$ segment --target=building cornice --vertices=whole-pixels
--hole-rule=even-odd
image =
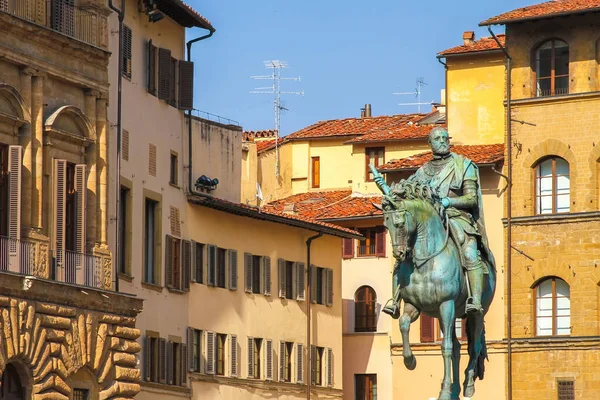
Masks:
[[[511,218],[511,222],[513,225],[528,226],[556,224],[568,223],[585,222],[600,221],[600,212],[595,211],[593,212],[565,213],[563,214],[546,214],[530,216],[516,217]],[[507,226],[507,222],[506,218],[501,219],[505,228]]]
[[[596,98],[600,98],[600,91],[595,91],[591,92],[577,93],[570,94],[549,96],[535,97],[519,99],[511,99],[511,106],[518,106],[539,105],[566,102],[574,100],[586,100]],[[508,105],[507,104],[505,99],[504,106]]]

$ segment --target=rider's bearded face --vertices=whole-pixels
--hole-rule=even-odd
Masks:
[[[449,153],[450,146],[449,145],[449,137],[447,132],[443,131],[436,131],[429,139],[429,143],[431,147],[432,151],[435,155],[445,155]]]

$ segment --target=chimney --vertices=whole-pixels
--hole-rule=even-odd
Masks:
[[[361,109],[361,118],[365,118],[365,108],[361,108],[360,111]]]
[[[475,33],[472,31],[465,31],[463,34],[463,39],[464,45],[472,45],[475,41]]]
[[[371,104],[366,104],[364,110],[364,117],[371,117]]]

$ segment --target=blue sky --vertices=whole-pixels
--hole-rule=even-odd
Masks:
[[[255,87],[270,85],[269,81],[254,81],[249,76],[270,74],[263,64],[263,60],[276,59],[286,61],[291,68],[282,71],[282,76],[302,78],[301,82],[283,81],[281,90],[306,92],[304,96],[282,95],[282,104],[290,110],[282,112],[281,133],[286,135],[320,120],[360,116],[360,109],[366,103],[372,104],[373,116],[416,112],[416,106],[399,106],[398,103],[416,102],[416,97],[409,95],[397,96],[393,92],[409,92],[415,90],[417,77],[423,77],[428,85],[422,88],[422,101],[440,101],[440,91],[444,86],[444,68],[436,59],[437,52],[462,43],[462,32],[474,29],[477,38],[489,35],[487,29],[478,27],[478,23],[487,18],[520,7],[538,3],[534,0],[487,0],[433,1],[380,0],[376,1],[338,0],[188,0],[189,4],[210,21],[216,29],[214,36],[193,46],[192,58],[195,63],[195,108],[237,121],[246,130],[273,129],[273,96],[266,94],[249,94]],[[187,32],[188,39],[202,35],[207,31],[192,29]],[[493,32],[502,33],[504,28],[496,25]]]

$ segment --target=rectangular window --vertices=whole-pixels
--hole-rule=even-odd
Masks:
[[[329,306],[333,306],[333,270],[328,268],[322,268],[313,265],[310,269],[311,279],[311,283],[310,298],[313,303]]]
[[[466,320],[459,318],[455,319],[455,332],[458,340],[467,341],[466,328]],[[436,339],[437,341],[441,341],[444,336],[440,325],[437,319],[432,318],[434,322],[435,328],[437,334]]]
[[[357,251],[358,257],[373,256],[375,255],[376,241],[376,232],[374,228],[362,228],[358,230],[364,237],[364,239],[358,241],[358,246]]]
[[[312,178],[311,180],[312,184],[312,188],[320,188],[320,157],[312,157],[311,160],[312,160],[312,164],[311,168]]]
[[[260,338],[254,338],[254,344],[253,349],[250,350],[253,352],[253,363],[254,361],[253,371],[254,373],[253,378],[258,379],[262,378],[261,377],[261,352],[262,344],[263,340]]]
[[[294,262],[286,261],[285,264],[285,282],[286,292],[285,297],[288,299],[295,299],[294,294]]]
[[[374,178],[369,168],[370,164],[375,166],[376,168],[385,163],[384,159],[385,149],[384,147],[372,147],[365,149],[366,159],[366,165],[365,163],[366,171],[366,181],[371,182]]]
[[[575,400],[574,380],[560,380],[557,382],[558,392],[558,400]]]
[[[324,279],[325,269],[323,268],[317,267],[316,282],[313,282],[313,284],[316,284],[316,302],[319,304],[324,304],[324,297],[325,299],[324,290]]]
[[[316,386],[322,386],[323,384],[323,378],[322,380],[323,372],[323,362],[324,348],[322,347],[316,347],[315,358],[314,365],[315,363],[314,371],[315,377],[314,381]]]
[[[75,189],[75,164],[67,163],[66,172],[66,191],[65,214],[65,250],[74,252],[76,249],[76,237],[77,205],[77,197]]]
[[[147,47],[147,91],[151,94],[155,96],[157,95],[157,87],[156,83],[157,77],[157,51],[158,53],[157,47],[153,45],[152,40],[149,40]]]
[[[146,381],[155,382],[159,382],[160,378],[159,367],[159,340],[158,336],[150,336],[147,332],[146,336],[146,340],[145,369],[146,367],[145,374]]]
[[[293,342],[285,342],[283,346],[284,355],[282,359],[283,359],[283,381],[288,382],[292,382],[292,354],[294,345]]]
[[[123,45],[122,49],[123,53],[123,69],[122,73],[124,78],[131,79],[132,77],[132,32],[130,28],[123,24]]]
[[[170,184],[177,186],[178,184],[178,157],[177,153],[171,152],[170,157]]]
[[[159,225],[157,220],[158,202],[147,198],[145,200],[145,214],[144,233],[145,237],[144,244],[144,252],[145,256],[144,263],[144,276],[145,282],[153,284],[158,284],[156,262],[157,264],[157,256],[156,252],[157,236]]]
[[[204,256],[205,244],[193,242],[194,249],[193,250],[193,265],[195,277],[195,282],[200,284],[204,283]]]
[[[227,335],[225,334],[217,334],[216,362],[216,375],[224,376],[225,371],[225,350]]]
[[[377,374],[355,374],[355,400],[377,400]]]
[[[181,290],[182,288],[182,277],[181,270],[182,272],[181,257],[181,240],[168,235],[167,235],[165,256],[166,270],[166,286],[174,289]]]
[[[120,192],[119,219],[119,273],[130,275],[131,274],[129,266],[129,253],[130,255],[129,246],[130,246],[129,239],[129,230],[128,217],[131,213],[130,206],[130,189],[121,185]]]
[[[192,332],[192,370],[195,372],[200,372],[201,370],[202,343],[202,330],[193,329]]]
[[[170,86],[170,98],[168,102],[171,106],[177,107],[177,87],[176,83],[178,67],[178,63],[177,59],[173,58],[171,58],[171,63]]]
[[[226,280],[227,258],[227,250],[222,248],[217,248],[217,263],[216,267],[217,271],[216,275],[217,279],[217,287],[224,288],[226,287]]]
[[[259,294],[261,293],[261,256],[253,256],[252,259],[252,293]]]
[[[420,323],[420,339],[421,343],[430,343],[434,342],[435,322],[434,318],[424,314],[421,314],[419,319]]]
[[[89,392],[89,390],[87,389],[74,388],[73,391],[73,400],[88,400]]]
[[[174,385],[180,385],[181,381],[181,350],[182,348],[181,343],[173,342],[169,345],[171,345],[171,355],[169,360],[170,364],[169,366],[170,376],[171,380],[170,380],[169,384]]]
[[[8,237],[9,217],[9,180],[8,169],[9,159],[8,155],[10,147],[0,144],[0,236],[4,237]]]

